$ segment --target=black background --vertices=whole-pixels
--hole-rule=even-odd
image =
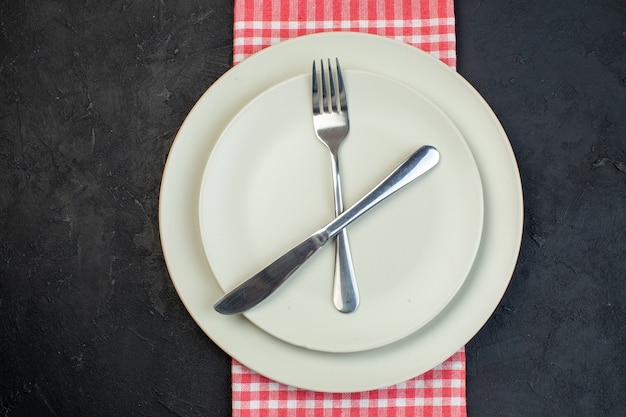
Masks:
[[[230,415],[230,360],[193,322],[175,292],[165,266],[159,240],[158,205],[160,179],[170,145],[185,116],[202,93],[232,65],[232,1],[0,1],[0,13],[0,414],[8,416],[209,416]],[[459,71],[489,102],[509,135],[521,171],[525,202],[525,226],[520,258],[509,289],[490,321],[467,346],[467,399],[469,416],[626,416],[625,280],[626,264],[626,3],[622,0],[503,1],[458,0],[456,8]]]

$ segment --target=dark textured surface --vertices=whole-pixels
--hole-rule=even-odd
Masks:
[[[200,94],[230,66],[232,46],[232,1],[218,0],[199,2],[51,1],[0,1],[0,303],[0,414],[5,416],[230,415],[230,359],[199,330],[178,299],[165,268],[158,235],[158,191],[164,162],[178,127]],[[458,69],[487,99],[507,130],[518,159],[524,185],[526,222],[520,259],[510,287],[494,316],[468,346],[468,416],[626,416],[625,298],[626,230],[626,4],[623,0],[585,1],[464,1],[457,1]]]
[[[519,262],[510,287],[492,319],[468,346],[468,416],[626,416],[626,362],[626,120],[626,2],[619,0],[595,2],[571,1],[496,2],[464,1],[458,17],[458,69],[485,96],[507,130],[521,170],[525,202],[525,229]]]

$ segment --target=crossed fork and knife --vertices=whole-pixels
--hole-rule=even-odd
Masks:
[[[216,311],[223,314],[236,314],[245,312],[263,301],[281,286],[300,266],[329,241],[336,237],[335,270],[333,289],[333,302],[338,311],[349,313],[356,311],[359,304],[359,294],[347,235],[346,226],[377,204],[437,165],[440,158],[439,152],[433,146],[424,146],[420,148],[368,193],[344,212],[339,167],[339,147],[349,134],[350,127],[346,91],[338,59],[335,60],[335,72],[332,68],[330,58],[326,64],[321,60],[319,73],[314,60],[312,71],[312,102],[313,124],[317,136],[330,151],[333,176],[333,185],[335,209],[335,219],[222,297],[213,305]]]

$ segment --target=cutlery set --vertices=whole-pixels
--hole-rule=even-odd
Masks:
[[[359,307],[359,293],[346,228],[351,223],[374,206],[428,171],[438,164],[440,157],[439,152],[432,146],[422,146],[392,172],[380,183],[344,212],[343,205],[339,164],[339,147],[348,136],[350,128],[346,89],[338,58],[334,72],[329,58],[326,72],[324,61],[320,60],[320,69],[318,73],[315,60],[312,67],[312,102],[313,126],[317,137],[328,149],[331,155],[331,165],[333,177],[333,190],[335,210],[335,219],[281,256],[273,262],[219,299],[214,306],[217,312],[227,315],[242,313],[254,307],[271,295],[303,264],[329,241],[335,238],[335,261],[333,295],[333,302],[337,310],[343,313],[352,313]]]

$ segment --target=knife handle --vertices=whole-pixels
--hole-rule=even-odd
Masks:
[[[371,208],[400,189],[416,179],[432,168],[437,165],[440,159],[440,155],[436,148],[429,146],[423,146],[416,151],[405,161],[372,190],[321,230],[328,235],[329,239],[334,237],[344,228]]]

